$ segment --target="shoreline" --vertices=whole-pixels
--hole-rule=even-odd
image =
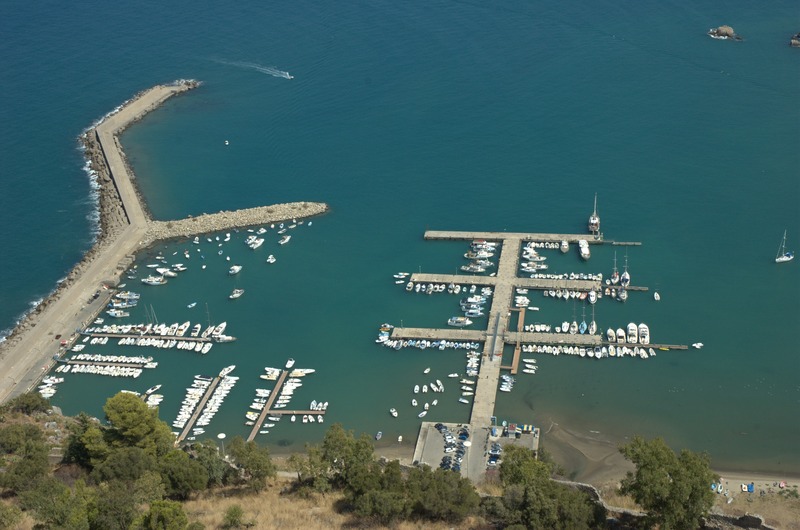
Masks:
[[[140,92],[85,130],[78,138],[89,170],[94,173],[97,185],[99,224],[97,238],[80,260],[38,305],[22,316],[0,345],[0,403],[34,388],[51,367],[54,357],[63,352],[62,341],[71,341],[79,327],[92,320],[105,306],[107,296],[94,296],[117,284],[123,271],[135,260],[135,255],[159,241],[203,234],[227,229],[315,216],[326,213],[330,208],[326,203],[306,202],[284,203],[230,212],[226,211],[179,220],[153,221],[135,182],[135,178],[117,136],[169,99],[201,86],[200,82],[193,80],[179,80],[169,84],[159,85]]]

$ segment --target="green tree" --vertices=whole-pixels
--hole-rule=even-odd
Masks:
[[[0,429],[0,451],[7,453],[19,453],[25,446],[26,442],[44,443],[44,437],[42,432],[38,425],[32,424],[10,424]]]
[[[131,490],[130,483],[117,480],[102,483],[95,491],[96,495],[90,517],[90,526],[92,530],[127,530],[140,514],[138,500]]]
[[[40,440],[26,440],[13,456],[6,458],[5,473],[0,474],[0,485],[17,493],[33,488],[39,480],[46,476],[50,469],[48,457],[48,446]]]
[[[126,481],[136,481],[148,471],[156,470],[157,464],[155,457],[138,447],[121,447],[111,451],[107,458],[96,466],[92,474],[98,482],[115,480]]]
[[[325,493],[331,490],[331,483],[328,472],[329,468],[323,457],[321,448],[316,445],[306,445],[306,450],[305,454],[295,454],[291,455],[288,462],[291,469],[297,473],[297,479],[301,489],[307,488],[318,493]]]
[[[647,511],[647,524],[653,526],[657,525],[664,530],[698,528],[702,517],[707,514],[713,503],[714,496],[708,485],[719,478],[710,470],[708,456],[684,450],[678,456],[667,446],[663,439],[657,438],[647,441],[637,435],[629,444],[620,447],[620,452],[637,467],[635,472],[628,472],[621,484],[621,494],[631,495],[635,501]]]
[[[240,505],[236,504],[229,507],[226,511],[223,520],[222,528],[228,529],[233,528],[241,528],[244,524],[244,512]]]
[[[0,502],[0,530],[3,530],[15,528],[22,518],[22,512],[16,506],[2,502]]]
[[[174,444],[174,438],[168,425],[159,419],[157,410],[149,408],[141,399],[131,393],[119,393],[107,400],[103,410],[111,426],[106,432],[106,439],[110,445],[116,447],[135,446],[143,449],[154,456],[161,456],[169,452]]]
[[[185,501],[192,492],[204,490],[208,482],[208,476],[204,467],[198,462],[192,459],[184,452],[178,449],[174,449],[159,459],[159,468],[166,487],[167,496]]]
[[[46,412],[52,408],[49,401],[41,396],[38,392],[33,392],[20,395],[7,403],[8,404],[3,407],[13,412],[18,412],[27,415],[31,415],[36,412]]]
[[[22,507],[34,513],[36,519],[45,524],[46,528],[78,530],[89,530],[87,506],[89,493],[79,482],[74,491],[69,488],[55,478],[48,476],[38,481],[35,487],[22,493],[20,497]]]
[[[242,438],[237,436],[231,442],[229,452],[246,479],[249,487],[258,492],[264,489],[268,478],[276,476],[276,469],[271,459],[267,448],[258,446],[255,442],[245,442]]]
[[[186,530],[188,523],[188,518],[180,502],[165,500],[153,502],[138,527],[144,530]]]
[[[96,419],[81,411],[74,419],[75,421],[69,423],[68,428],[70,432],[63,459],[64,463],[70,463],[77,464],[87,469],[91,469],[93,466],[92,459],[103,460],[108,452],[108,448]],[[96,443],[101,443],[103,447],[96,447]],[[94,428],[92,432],[88,434],[90,427]],[[94,451],[94,455],[90,453],[90,449]]]
[[[195,460],[204,467],[208,475],[208,487],[216,486],[220,486],[227,483],[235,475],[235,471],[229,463],[223,459],[219,452],[217,444],[212,440],[207,440],[191,445],[191,453]]]
[[[605,518],[604,509],[595,503],[584,493],[555,482],[550,479],[552,464],[539,461],[533,451],[519,446],[510,446],[505,449],[503,461],[500,467],[500,477],[505,489],[500,500],[486,503],[484,509],[490,518],[506,525],[520,524],[528,528],[548,528],[556,530],[563,529],[601,527]]]
[[[409,493],[413,512],[419,516],[431,520],[440,520],[456,523],[475,512],[480,503],[480,499],[471,482],[457,473],[439,469],[432,471],[427,465],[420,468],[412,469],[409,473],[406,486]]]

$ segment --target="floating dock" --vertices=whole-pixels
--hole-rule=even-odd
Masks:
[[[197,406],[190,417],[185,426],[176,439],[176,444],[178,444],[185,439],[194,426],[198,418],[204,409],[206,404],[223,378],[222,376],[216,376],[208,386]]]

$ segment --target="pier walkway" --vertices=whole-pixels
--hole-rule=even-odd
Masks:
[[[277,380],[274,388],[270,394],[265,404],[253,426],[252,430],[247,439],[248,442],[253,441],[258,433],[258,432],[266,417],[271,414],[271,409],[281,390],[289,373],[289,370],[282,370]]]
[[[184,440],[192,429],[203,410],[206,404],[223,378],[220,376],[216,376],[206,390],[190,418],[181,432],[176,439],[176,444],[178,444]]]

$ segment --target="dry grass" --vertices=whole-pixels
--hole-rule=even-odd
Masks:
[[[738,516],[746,514],[757,514],[763,517],[766,523],[775,527],[788,530],[800,530],[800,498],[785,496],[774,492],[761,496],[757,494],[737,493],[729,505],[725,496],[717,496],[713,510],[717,513]]]
[[[291,480],[278,477],[269,488],[259,494],[245,493],[232,490],[218,490],[213,494],[207,494],[184,504],[184,509],[191,522],[197,521],[201,523],[209,530],[220,528],[222,524],[226,510],[232,506],[239,505],[244,513],[243,521],[253,524],[255,529],[270,529],[279,528],[283,530],[325,529],[338,528],[385,528],[380,525],[371,525],[346,513],[337,513],[337,503],[343,499],[339,493],[304,498],[297,495],[280,493],[290,486]],[[455,525],[441,523],[419,522],[403,522],[392,526],[392,530],[420,530],[424,529],[443,530],[450,529],[454,527],[476,529],[488,528],[482,520],[474,518]]]

